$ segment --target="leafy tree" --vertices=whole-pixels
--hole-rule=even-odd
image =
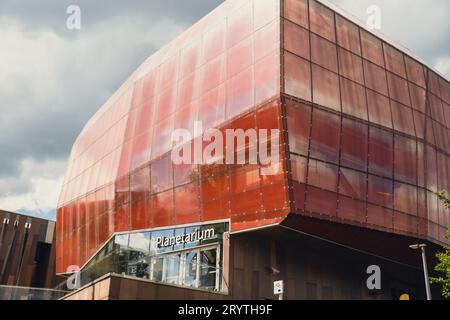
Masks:
[[[442,285],[442,293],[443,297],[449,299],[450,297],[450,246],[444,247],[444,252],[437,253],[436,256],[439,262],[436,266],[435,270],[444,274],[443,276],[436,278],[432,278],[430,279],[432,283],[436,283]],[[450,209],[450,200],[443,192],[435,193],[439,199],[443,204],[446,209]],[[449,232],[445,238],[450,239],[450,225],[448,228]]]

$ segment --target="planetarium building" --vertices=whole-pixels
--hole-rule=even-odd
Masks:
[[[326,1],[306,0],[228,0],[145,61],[89,121],[74,144],[59,201],[57,217],[57,272],[64,276],[81,269],[80,287],[67,298],[112,299],[273,299],[273,281],[285,280],[285,299],[398,299],[403,292],[414,298],[423,298],[425,294],[419,254],[407,247],[414,243],[426,243],[431,266],[434,251],[446,244],[445,233],[450,216],[440,205],[433,191],[450,191],[450,83],[402,47],[372,31]],[[246,159],[244,163],[222,161],[216,149],[216,162],[177,163],[173,161],[173,133],[179,128],[193,133],[187,149],[199,147],[194,140],[203,138],[199,148],[207,148],[206,130],[265,130],[270,133],[265,139],[270,151],[277,154],[274,172],[266,175],[267,164]],[[367,268],[372,265],[379,266],[382,274],[382,289],[372,290],[366,287]],[[238,159],[238,153],[264,152],[249,142],[232,154]],[[202,123],[202,130],[198,132],[196,123]]]

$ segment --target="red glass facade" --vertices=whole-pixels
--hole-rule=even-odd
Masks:
[[[450,223],[431,191],[449,190],[449,134],[450,84],[427,67],[314,0],[228,0],[146,61],[108,101],[88,123],[74,144],[59,201],[57,217],[57,271],[63,274],[70,265],[83,265],[116,232],[230,219],[232,232],[279,223],[290,213],[345,223],[444,243],[444,226]],[[193,129],[194,121],[201,121],[204,129],[278,129],[282,131],[279,171],[275,175],[263,176],[259,165],[174,165],[171,160],[171,133],[178,128]]]
[[[311,0],[285,0],[282,15],[282,53],[282,72],[284,81],[282,100],[286,106],[287,126],[291,168],[291,191],[296,214],[424,239],[440,244],[449,243],[445,238],[446,226],[450,223],[448,212],[444,212],[432,192],[450,190],[450,159],[448,154],[450,133],[447,119],[450,112],[450,83],[421,63],[317,1]]]

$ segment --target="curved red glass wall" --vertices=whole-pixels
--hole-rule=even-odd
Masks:
[[[318,2],[313,0],[285,0],[282,23],[284,99],[289,137],[292,194],[297,214],[375,229],[429,240],[440,244],[449,243],[445,238],[446,225],[450,225],[450,215],[439,203],[432,191],[450,191],[450,84],[427,67]]]
[[[73,147],[58,206],[57,227],[57,271],[63,274],[70,265],[83,266],[114,232],[162,227],[230,218],[232,232],[281,222],[292,210],[297,214],[445,243],[445,228],[450,219],[431,192],[439,190],[449,191],[450,83],[419,62],[314,0],[228,0],[145,62],[86,125]],[[282,129],[280,169],[275,176],[262,176],[258,165],[174,166],[170,159],[170,135],[175,128],[192,129],[195,120],[202,121],[204,128]],[[290,145],[283,145],[287,137]]]
[[[72,265],[83,266],[114,232],[178,225],[223,219],[231,219],[233,231],[280,222],[289,212],[288,188],[285,166],[286,161],[282,158],[279,172],[272,176],[262,176],[258,165],[225,166],[173,165],[170,156],[172,131],[178,128],[193,129],[193,121],[202,121],[203,128],[236,129],[258,128],[265,129],[282,129],[280,98],[280,12],[278,0],[234,0],[227,1],[146,61],[88,123],[74,145],[58,206],[57,269],[62,274]]]

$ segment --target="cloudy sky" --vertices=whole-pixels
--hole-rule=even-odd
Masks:
[[[96,0],[0,0],[0,209],[14,211],[53,218],[60,186],[66,167],[71,146],[85,123],[107,99],[148,56],[218,5],[223,0]],[[450,19],[446,16],[450,10],[450,0],[331,0],[336,4],[363,21],[367,19],[366,9],[374,3],[382,9],[382,33],[404,45],[432,66],[450,77]],[[67,7],[73,3],[81,7],[81,30],[71,31],[66,28]]]

